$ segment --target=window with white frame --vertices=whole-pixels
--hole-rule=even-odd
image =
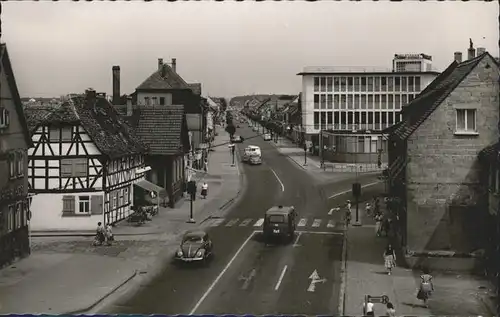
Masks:
[[[7,218],[7,231],[8,233],[13,231],[14,230],[15,212],[15,205],[9,205],[8,209]]]
[[[125,204],[129,204],[130,200],[129,202],[129,191],[128,187],[125,187],[123,190],[123,192]]]
[[[456,112],[456,132],[476,132],[476,109],[457,109]]]
[[[20,151],[16,153],[17,172],[18,177],[19,176],[23,176],[24,174],[24,153],[21,151]]]
[[[82,214],[88,214],[90,211],[90,196],[79,196],[78,212]]]
[[[13,228],[17,229],[21,228],[22,224],[22,203],[20,202],[16,204],[15,217],[15,227]]]
[[[117,208],[117,192],[115,191],[116,192],[112,192],[112,208],[115,209]]]
[[[9,174],[9,178],[14,178],[17,176],[16,173],[16,157],[15,153],[9,153],[8,156]]]

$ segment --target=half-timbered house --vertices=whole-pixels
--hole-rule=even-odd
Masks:
[[[28,176],[31,190],[34,195],[32,202],[33,217],[31,223],[33,230],[83,230],[94,229],[97,223],[114,224],[130,215],[133,202],[133,185],[144,179],[144,158],[146,147],[122,120],[116,111],[103,94],[98,94],[93,90],[87,90],[85,97],[75,97],[55,107],[26,107],[26,114],[34,146],[29,152]]]
[[[26,174],[27,160],[27,149],[33,145],[29,135],[21,102],[13,71],[5,44],[0,44],[0,51],[0,267],[9,264],[17,258],[30,254],[29,231],[29,210],[28,187]]]

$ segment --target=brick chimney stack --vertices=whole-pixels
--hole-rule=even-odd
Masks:
[[[486,49],[483,47],[478,47],[476,50],[476,52],[477,56],[478,56],[486,52]]]
[[[475,53],[475,48],[474,50],[472,39],[470,39],[470,46],[468,50],[468,60],[475,58],[476,54]]]
[[[132,116],[133,112],[132,99],[133,98],[129,96],[127,97],[126,108],[126,115],[128,116]]]
[[[161,71],[163,67],[163,58],[158,58],[158,71]]]
[[[86,104],[88,108],[94,108],[96,101],[96,92],[94,89],[90,88],[89,88],[85,91],[86,95]]]
[[[454,55],[454,59],[457,63],[461,63],[462,61],[462,52],[455,52]]]
[[[115,106],[120,104],[120,66],[114,66],[112,67],[113,85],[113,89],[112,102]]]
[[[176,74],[176,58],[172,58],[171,63],[171,67],[174,73],[175,72]]]

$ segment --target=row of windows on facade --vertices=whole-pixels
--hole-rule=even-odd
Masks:
[[[401,121],[401,115],[397,112],[355,112],[321,111],[315,111],[313,115],[313,121],[314,129],[329,130],[352,130],[344,126],[349,125],[359,125],[358,129],[363,129],[366,125],[366,129],[380,129],[380,123],[383,127],[387,127]]]
[[[144,100],[146,105],[165,105],[166,103],[166,98],[164,97],[145,97]]]
[[[417,94],[401,94],[392,95],[394,94],[358,95],[350,95],[314,94],[314,109],[395,109],[399,110],[416,98]]]
[[[80,196],[65,195],[63,198],[63,213],[78,214],[103,214],[102,204],[92,205],[91,196],[85,195]],[[130,192],[128,187],[124,187],[124,188],[112,191],[109,195],[110,195],[111,208],[114,209],[129,205],[130,203]],[[98,210],[92,210],[92,208],[98,208]]]
[[[329,147],[331,151],[343,153],[379,153],[379,151],[385,152],[387,145],[387,141],[380,136],[369,136],[366,135],[362,136],[334,136],[327,144],[334,145]]]
[[[321,92],[344,91],[372,92],[370,91],[393,92],[420,92],[422,88],[421,85],[421,78],[418,76],[378,76],[368,77],[346,76],[339,77],[314,77],[314,92]]]
[[[319,130],[348,130],[357,129],[362,130],[369,129],[377,130],[386,128],[401,121],[402,115],[396,112],[350,112],[314,111],[313,120],[314,129]],[[476,116],[476,109],[456,109],[456,113],[455,132],[477,132]]]
[[[14,204],[9,205],[6,213],[0,214],[0,232],[4,227],[8,233],[15,231],[28,225],[28,214],[29,210],[27,201],[20,201]]]
[[[9,178],[10,179],[14,179],[19,178],[24,176],[24,164],[25,152],[21,150],[17,150],[19,151],[13,151],[8,153]]]

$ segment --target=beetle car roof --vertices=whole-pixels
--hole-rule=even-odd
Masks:
[[[294,210],[294,207],[290,206],[285,206],[287,207],[281,206],[274,206],[267,210],[266,214],[287,214],[291,211]]]
[[[201,237],[205,235],[206,234],[205,231],[201,230],[193,230],[191,231],[187,231],[184,233],[184,237]]]

